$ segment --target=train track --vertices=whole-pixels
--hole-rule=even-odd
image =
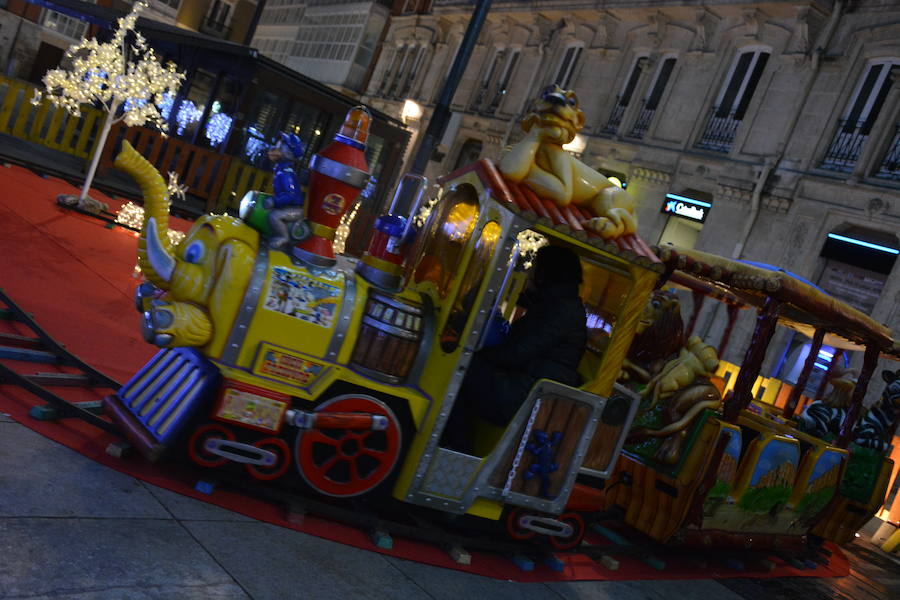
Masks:
[[[33,407],[29,413],[33,417],[42,420],[54,420],[60,418],[76,418],[104,431],[118,435],[118,431],[112,423],[100,417],[99,402],[71,402],[48,388],[68,388],[75,387],[99,390],[115,390],[121,387],[119,383],[89,365],[67,350],[64,345],[56,341],[40,327],[30,314],[22,309],[0,288],[0,319],[6,322],[0,334],[0,384],[18,386],[44,401],[46,405]],[[35,370],[46,365],[54,366],[56,371],[44,372]]]

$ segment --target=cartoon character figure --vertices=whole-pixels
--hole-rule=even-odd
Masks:
[[[608,178],[582,162],[563,149],[563,145],[570,143],[583,126],[585,118],[576,95],[570,90],[562,90],[558,85],[550,85],[537,100],[535,110],[524,118],[520,125],[527,135],[500,160],[500,170],[507,180],[528,187],[538,196],[552,201],[561,208],[571,204],[590,211],[593,216],[584,225],[607,239],[636,233],[635,200],[624,190],[612,183]]]
[[[265,199],[264,207],[271,210],[268,219],[273,235],[269,242],[270,248],[281,249],[290,239],[289,228],[291,224],[305,217],[304,197],[296,169],[296,162],[304,153],[304,144],[297,135],[282,133],[278,142],[268,153],[268,157],[273,163],[274,176],[273,181],[274,196]]]
[[[562,432],[556,432],[550,435],[542,430],[535,430],[532,441],[526,445],[526,450],[534,454],[534,461],[523,474],[525,481],[536,477],[540,478],[539,496],[548,499],[552,499],[549,493],[550,479],[549,475],[558,470],[559,464],[553,461],[555,452],[554,448],[558,445],[562,438]]]

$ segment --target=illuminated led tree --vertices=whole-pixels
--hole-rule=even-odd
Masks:
[[[79,199],[84,202],[90,189],[108,133],[114,124],[123,121],[129,126],[154,125],[165,133],[167,127],[157,105],[162,104],[166,97],[173,98],[185,76],[178,72],[174,63],[161,64],[143,36],[135,30],[138,13],[148,5],[143,2],[136,2],[131,12],[118,20],[110,42],[100,43],[95,39],[83,40],[71,46],[65,53],[65,63],[69,63],[68,69],[52,69],[42,78],[47,91],[36,90],[32,104],[38,104],[44,96],[58,107],[66,110],[75,117],[80,117],[80,106],[87,105],[99,108],[106,115],[98,135],[90,166]]]

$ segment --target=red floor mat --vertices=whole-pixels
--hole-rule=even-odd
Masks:
[[[103,222],[56,206],[54,198],[59,193],[74,193],[74,188],[62,180],[39,177],[19,167],[0,168],[0,268],[0,286],[53,336],[81,358],[119,381],[127,380],[155,351],[140,339],[138,316],[131,301],[136,281],[131,275],[135,261],[136,243],[134,234],[120,228],[108,229]],[[561,573],[539,564],[533,571],[521,571],[506,557],[474,552],[471,566],[457,565],[437,546],[395,538],[392,551],[377,549],[362,530],[310,516],[299,525],[288,521],[279,506],[220,489],[208,496],[192,489],[198,475],[188,469],[164,469],[138,458],[119,460],[105,454],[105,446],[115,438],[79,421],[43,422],[28,418],[28,409],[39,401],[23,390],[4,385],[0,389],[0,409],[29,428],[100,463],[153,484],[265,521],[345,544],[414,561],[515,581],[678,579],[805,576],[832,577],[849,575],[849,563],[841,551],[832,545],[830,564],[813,569],[796,570],[775,557],[772,571],[749,561],[741,571],[731,569],[724,563],[680,550],[655,553],[667,566],[660,571],[634,558],[618,557],[621,566],[615,571],[604,568],[584,554],[558,554],[564,565]],[[92,391],[70,388],[63,395],[71,401],[98,399]],[[173,219],[174,227],[184,229],[187,223]],[[121,204],[96,194],[116,208]],[[15,329],[15,323],[4,322],[0,327]]]

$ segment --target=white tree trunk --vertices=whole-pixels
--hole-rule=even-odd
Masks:
[[[105,145],[106,139],[113,123],[114,117],[116,110],[112,108],[107,114],[99,134],[98,140],[94,147],[94,151],[90,166],[82,189],[78,200],[83,200],[88,196],[93,179],[101,156]]]

